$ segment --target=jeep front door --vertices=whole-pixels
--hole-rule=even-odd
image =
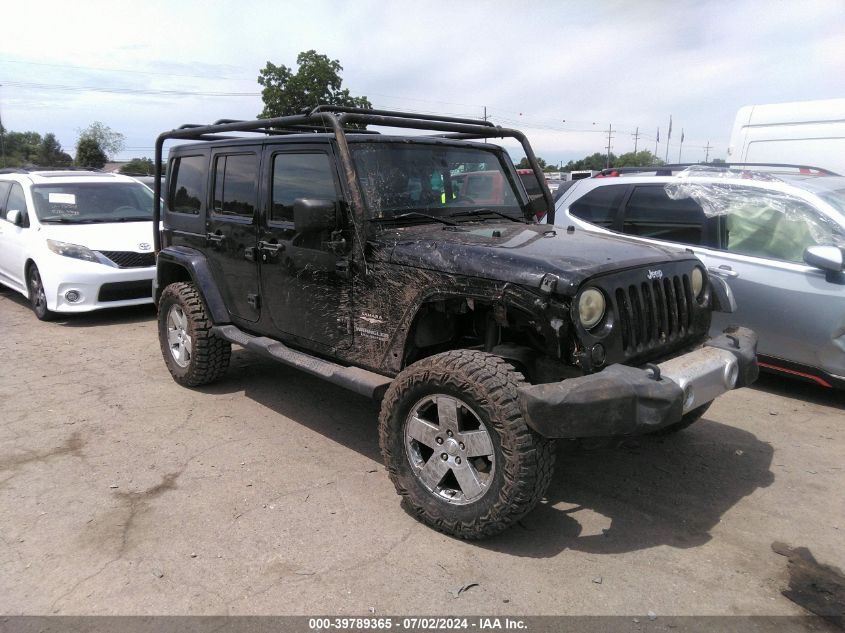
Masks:
[[[258,293],[258,272],[255,254],[256,230],[256,212],[258,197],[259,149],[251,146],[239,146],[221,151],[213,151],[211,159],[211,205],[207,213],[206,232],[207,254],[215,280],[232,315],[250,322],[257,321],[259,316]]]
[[[270,188],[258,248],[260,262],[262,297],[275,330],[284,337],[295,337],[297,343],[306,347],[320,349],[338,349],[352,345],[352,334],[350,324],[352,301],[352,283],[349,267],[351,240],[344,214],[340,185],[330,147],[325,145],[287,147],[283,145],[266,148],[264,162],[264,181]]]

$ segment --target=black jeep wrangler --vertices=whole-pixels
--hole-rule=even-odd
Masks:
[[[170,149],[166,186],[155,182],[157,275],[155,286],[161,350],[170,372],[178,383],[194,387],[220,378],[228,367],[232,342],[381,401],[380,442],[385,464],[406,508],[427,524],[458,537],[477,538],[497,533],[524,516],[543,495],[553,471],[553,439],[650,433],[681,429],[698,419],[717,395],[756,379],[755,334],[740,328],[708,340],[712,309],[731,310],[732,296],[723,281],[709,277],[695,256],[535,221],[535,214],[555,214],[550,194],[530,200],[506,151],[485,139],[511,137],[520,142],[540,183],[543,175],[524,134],[483,121],[394,112],[321,106],[305,114],[258,121],[223,120],[208,126],[187,125],[159,136],[155,150],[158,174],[165,140],[197,140]],[[367,125],[426,130],[426,135],[382,135],[366,129]]]

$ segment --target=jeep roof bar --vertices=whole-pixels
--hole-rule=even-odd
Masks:
[[[343,174],[352,197],[352,212],[356,220],[353,224],[357,233],[362,223],[364,204],[348,145],[346,135],[350,133],[359,134],[360,130],[346,129],[346,124],[371,125],[436,131],[458,135],[466,134],[473,138],[495,138],[512,137],[519,141],[539,182],[544,182],[543,172],[525,135],[518,130],[498,127],[488,121],[383,110],[321,105],[303,114],[248,121],[219,122],[211,125],[201,125],[187,124],[159,135],[155,147],[155,165],[157,177],[154,186],[153,218],[155,251],[159,253],[161,246],[160,226],[161,212],[161,193],[162,155],[163,145],[166,140],[177,139],[207,141],[234,138],[220,135],[229,132],[252,132],[268,134],[313,132],[317,129],[333,132],[337,142]],[[543,193],[550,223],[554,221],[554,203],[550,192],[545,187]],[[357,235],[363,264],[363,240]]]

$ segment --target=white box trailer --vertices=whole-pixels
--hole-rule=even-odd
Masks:
[[[740,163],[773,163],[804,164],[823,168],[841,174],[845,174],[845,98],[836,99],[744,106],[737,113],[727,153],[727,162]]]

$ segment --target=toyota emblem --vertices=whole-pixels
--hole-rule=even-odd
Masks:
[[[147,251],[151,249],[151,245],[148,243],[139,243],[138,245],[139,249],[143,251]]]

